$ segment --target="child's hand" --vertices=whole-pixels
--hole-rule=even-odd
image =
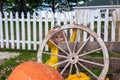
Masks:
[[[55,33],[55,28],[54,30],[53,28],[49,30],[48,33],[49,34],[53,33],[54,31]]]
[[[53,28],[51,29],[50,30],[51,33],[55,32],[55,29]]]
[[[55,26],[48,31],[48,34],[55,32],[56,29],[57,31],[60,27],[61,26],[57,25]]]

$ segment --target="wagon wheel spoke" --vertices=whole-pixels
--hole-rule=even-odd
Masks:
[[[70,53],[68,53],[63,49],[57,45],[51,40],[49,40],[50,42],[63,52],[68,55]]]
[[[72,63],[70,66],[69,75],[72,73],[73,65]]]
[[[52,65],[52,67],[54,67],[65,63],[69,61],[67,60],[63,60],[65,61],[62,61]]]
[[[48,54],[54,56],[63,57],[61,58],[66,58],[67,60],[68,57],[63,55],[51,53],[49,52],[43,52],[44,54]]]
[[[97,65],[103,67],[105,65],[98,63],[94,62],[82,59],[79,59],[79,61],[85,62],[91,64]]]
[[[68,62],[61,72],[59,73],[62,74],[63,74],[65,70],[66,70],[70,63]]]
[[[93,50],[79,55],[77,56],[81,57],[92,53],[102,50],[102,48],[98,48],[98,49]]]
[[[80,54],[79,53],[87,43],[90,39],[92,35],[90,35],[87,39],[82,45],[79,49],[76,54]]]
[[[70,47],[68,43],[67,36],[66,38],[65,32],[62,31],[64,38],[65,38],[65,42],[67,46],[69,53],[72,54]]]
[[[78,64],[91,74],[96,78],[98,79],[98,76],[96,75],[92,72],[86,67],[82,64],[79,62],[78,63]]]
[[[73,49],[73,53],[75,53],[75,50],[78,42],[77,41],[77,40],[75,40],[74,46]],[[78,38],[77,33],[76,35],[76,39]]]
[[[78,77],[82,77],[81,76],[79,72],[79,70],[77,64],[74,64],[76,69],[76,74],[77,72]]]
[[[73,49],[73,53],[75,53],[75,50],[77,45],[77,41],[75,41]]]

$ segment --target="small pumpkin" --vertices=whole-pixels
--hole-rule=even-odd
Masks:
[[[36,62],[26,61],[28,62],[25,62],[17,66],[10,75],[7,80],[64,80],[62,76],[60,75],[58,71],[51,67],[47,65],[42,63]]]

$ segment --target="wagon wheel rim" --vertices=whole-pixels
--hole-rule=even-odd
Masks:
[[[43,52],[45,54],[47,54],[60,57],[63,58],[64,58],[64,60],[53,65],[51,66],[55,67],[53,66],[58,66],[62,64],[66,63],[66,64],[60,73],[60,74],[64,74],[65,70],[69,67],[70,67],[69,72],[70,75],[72,72],[72,70],[73,66],[74,66],[78,75],[79,76],[81,75],[79,74],[78,74],[79,72],[79,66],[81,66],[83,68],[98,80],[104,80],[105,77],[107,73],[109,64],[109,58],[107,49],[102,39],[93,31],[87,27],[79,25],[72,24],[68,24],[62,27],[58,30],[56,30],[56,32],[48,34],[44,39],[42,43],[40,45],[37,56],[37,60],[38,62],[42,62],[42,56]],[[67,36],[66,38],[65,33],[64,31],[68,29],[72,29],[74,28],[80,30],[82,30],[88,33],[89,34],[90,34],[79,49],[76,52],[75,50],[76,44],[77,46],[77,41],[74,41],[74,46],[73,51],[71,50],[67,40]],[[57,45],[52,41],[50,39],[52,36],[58,32],[61,31],[62,31],[63,34],[65,39],[65,43],[68,49],[68,52],[67,52],[61,47]],[[102,51],[103,55],[103,64],[99,63],[86,60],[85,60],[80,57],[86,56],[84,55],[88,55],[94,52],[98,52],[96,51]],[[86,52],[83,54],[79,54],[84,47],[90,40],[93,36],[94,37],[100,46],[100,48],[87,52]],[[44,48],[46,44],[46,43],[48,40],[52,43],[60,50],[65,54],[68,56],[58,54],[54,54],[49,52],[44,52]],[[102,71],[101,72],[98,76],[95,74],[84,65],[80,62],[82,62],[98,66],[102,67]]]

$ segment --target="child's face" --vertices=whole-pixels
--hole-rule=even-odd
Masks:
[[[62,41],[64,41],[64,37],[62,33],[63,32],[59,32],[55,34],[54,37],[54,41],[56,44]]]

